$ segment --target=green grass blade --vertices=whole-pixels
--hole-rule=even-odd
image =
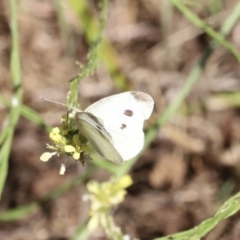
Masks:
[[[225,39],[224,35],[221,34],[212,29],[210,26],[203,21],[196,15],[183,4],[178,0],[171,0],[172,4],[187,18],[190,22],[196,26],[201,29],[211,37],[215,40],[215,42],[219,44],[225,48],[228,51],[240,62],[240,54],[236,47]],[[225,24],[225,28],[227,28],[230,26],[226,25]],[[228,21],[227,24],[229,23]]]
[[[41,116],[37,112],[30,108],[24,105],[22,105],[21,108],[21,115],[30,121],[34,123],[39,126],[43,127],[46,131],[50,131],[51,129],[51,127],[47,126],[44,122]],[[8,107],[11,108],[12,104],[11,106],[10,100],[9,102],[5,97],[0,94],[0,102],[1,100],[3,104]],[[1,140],[1,135],[0,138],[0,145],[2,141]],[[6,128],[3,129],[6,130]]]
[[[15,127],[18,121],[20,115],[22,100],[21,72],[20,67],[20,58],[18,33],[18,29],[16,11],[16,0],[9,0],[10,10],[10,21],[12,40],[12,46],[10,66],[13,87],[14,91],[10,113],[7,122],[8,133],[3,141],[2,146],[0,150],[0,157],[1,155],[0,162],[0,199],[2,194],[2,193],[6,179],[7,174],[8,170],[8,161],[10,153],[13,136]]]
[[[89,219],[86,221],[80,226],[79,227],[76,231],[76,232],[73,237],[72,237],[68,240],[85,240],[89,239],[89,237],[91,233],[88,229],[88,223]]]
[[[102,42],[98,52],[100,60],[103,61],[111,76],[116,87],[122,91],[130,90],[128,85],[126,78],[120,70],[118,55],[113,46],[106,39],[102,39]],[[90,45],[95,41],[98,35],[100,27],[101,29],[101,20],[99,28],[98,22],[91,14],[88,4],[88,0],[69,0],[70,4],[76,13],[79,20],[79,24],[83,30],[87,40]],[[106,8],[104,10],[106,15],[108,4],[105,3]],[[102,0],[103,4],[105,0]]]
[[[157,240],[170,240],[168,239],[175,240],[197,240],[204,236],[208,233],[223,220],[227,218],[228,218],[236,213],[240,210],[240,192],[239,192],[224,203],[219,209],[214,216],[202,222],[197,226],[189,230],[178,233],[164,237],[154,239]]]
[[[95,169],[91,168],[85,173],[77,176],[73,179],[71,180],[67,183],[60,187],[53,190],[45,196],[36,202],[29,203],[27,204],[5,212],[0,213],[0,221],[11,221],[18,220],[24,218],[33,213],[39,208],[42,203],[45,203],[51,200],[53,200],[69,191],[80,184],[81,183],[87,181],[92,174],[94,173]]]
[[[96,33],[97,33],[96,37],[92,41],[90,49],[87,56],[87,63],[84,65],[80,65],[81,69],[81,73],[70,81],[70,88],[69,95],[67,100],[67,104],[74,107],[78,106],[78,100],[77,102],[78,92],[78,86],[80,81],[86,77],[92,75],[96,70],[98,66],[98,60],[99,50],[101,46],[102,40],[102,33],[106,24],[107,10],[108,4],[108,0],[103,0],[102,3],[102,7],[99,20],[100,24],[99,29],[96,29]]]
[[[19,220],[27,216],[28,216],[33,213],[38,209],[39,205],[37,202],[33,202],[35,203],[30,203],[26,205],[21,206],[16,208],[15,209],[0,213],[0,221],[5,221],[3,222]]]
[[[9,130],[8,133],[6,140],[4,142],[1,147],[0,156],[0,193],[2,194],[4,187],[8,171],[8,161],[10,153],[11,146],[13,135],[13,130]]]

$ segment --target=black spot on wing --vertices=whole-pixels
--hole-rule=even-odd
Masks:
[[[133,115],[133,111],[128,109],[126,110],[125,110],[124,114],[127,116],[132,117]]]
[[[123,130],[124,129],[128,126],[127,125],[123,123],[120,128]]]

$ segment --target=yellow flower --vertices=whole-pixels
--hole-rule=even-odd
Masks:
[[[77,127],[75,123],[74,115],[72,113],[68,113],[68,114],[63,115],[61,119],[62,123],[62,126],[53,128],[49,135],[50,139],[52,140],[52,144],[47,144],[47,148],[51,149],[55,152],[47,152],[43,153],[40,157],[40,161],[41,160],[45,162],[48,161],[51,157],[57,154],[58,156],[61,155],[71,156],[72,157],[76,160],[81,160],[81,157],[83,153],[85,153],[89,154],[92,150],[86,145],[88,144],[86,138],[82,136]]]
[[[132,180],[130,176],[126,175],[119,179],[112,179],[107,182],[100,183],[96,181],[90,181],[87,185],[88,194],[88,198],[91,202],[91,206],[90,213],[91,218],[89,222],[89,229],[95,229],[102,222],[103,222],[109,209],[114,205],[118,205],[119,204],[123,201],[126,194],[126,192],[125,188],[126,188],[132,184]]]
[[[66,144],[67,140],[64,136],[60,130],[60,128],[56,127],[54,128],[53,128],[49,135],[52,141],[59,144],[64,145]]]
[[[113,179],[110,180],[110,181],[99,184],[98,182],[90,182],[87,186],[88,191],[95,195],[95,198],[100,200],[102,202],[102,206],[100,207],[109,207],[113,205],[116,205],[122,202],[126,193],[125,188],[126,188],[132,184],[132,180],[130,176],[126,175],[121,178],[117,180]]]
[[[47,152],[43,153],[40,157],[40,160],[44,161],[44,162],[48,161],[51,157],[57,153],[58,152],[51,152],[53,153]]]

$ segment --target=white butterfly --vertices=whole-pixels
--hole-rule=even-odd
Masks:
[[[130,92],[126,92],[110,96],[102,99],[89,106],[85,111],[76,113],[75,118],[77,126],[81,132],[88,140],[94,149],[103,157],[117,164],[120,164],[135,157],[142,149],[144,144],[144,140],[143,125],[145,120],[149,118],[152,112],[154,104],[152,97],[145,93],[136,91],[132,91]]]

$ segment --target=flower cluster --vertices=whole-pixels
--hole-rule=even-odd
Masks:
[[[95,181],[91,181],[87,184],[87,188],[88,192],[87,198],[91,203],[90,216],[91,218],[89,222],[88,227],[90,230],[94,230],[97,226],[101,225],[104,229],[109,227],[109,214],[109,210],[112,206],[120,204],[123,201],[126,194],[126,188],[132,184],[131,176],[127,175],[117,180],[112,178],[110,181],[101,183]]]
[[[45,162],[47,161],[53,156],[57,154],[58,156],[62,154],[73,157],[75,160],[79,160],[83,162],[84,164],[83,159],[82,157],[83,153],[89,153],[91,152],[91,148],[87,145],[87,141],[85,137],[81,135],[79,131],[76,126],[74,116],[72,113],[70,113],[63,115],[61,119],[62,123],[61,127],[57,127],[53,128],[49,135],[50,139],[52,140],[52,144],[47,144],[47,148],[53,150],[52,152],[46,152],[41,155],[40,159]]]

